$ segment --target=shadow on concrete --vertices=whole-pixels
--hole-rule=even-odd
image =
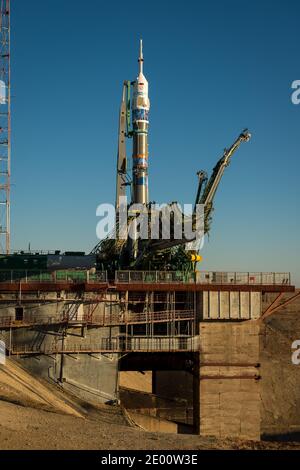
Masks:
[[[279,442],[300,442],[300,432],[294,432],[290,433],[286,433],[267,435],[269,434],[264,434],[261,439],[264,441]]]

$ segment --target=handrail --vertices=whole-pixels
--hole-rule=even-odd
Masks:
[[[184,272],[180,271],[120,271],[115,272],[115,283],[140,283],[144,284],[155,283],[176,283],[180,284],[189,283],[206,284],[229,285],[284,285],[288,286],[291,285],[291,277],[290,273],[284,272],[233,272],[211,271]],[[104,283],[108,282],[107,271],[98,271],[92,274],[87,271],[79,270],[69,270],[49,272],[43,271],[19,270],[9,270],[7,271],[0,271],[0,283],[12,283],[20,282],[24,284],[37,283],[45,284],[48,283],[60,283],[64,282],[73,283],[86,283],[91,284]]]
[[[90,316],[87,314],[70,319],[64,315],[50,316],[41,315],[29,317],[22,320],[16,320],[12,317],[0,317],[0,328],[16,328],[37,325],[66,324],[70,325],[75,324],[82,324],[106,326],[113,326],[129,324],[133,324],[162,322],[193,320],[195,315],[194,310],[181,310],[179,311],[170,311],[148,312],[134,313],[130,312],[122,313],[117,313],[105,312],[101,314],[94,314]]]
[[[86,270],[69,270],[64,270],[51,272],[47,271],[39,270],[0,270],[0,284],[5,282],[10,283],[21,282],[26,284],[35,282],[42,283],[54,283],[65,282],[78,283],[76,282],[92,283],[107,282],[107,271],[98,271],[93,274]]]
[[[54,343],[50,344],[42,344],[39,348],[31,347],[27,345],[20,345],[12,346],[11,355],[36,354],[55,354],[96,353],[109,352],[113,353],[134,352],[150,352],[154,351],[167,352],[187,352],[199,350],[199,338],[196,336],[172,336],[146,337],[119,337],[101,338],[97,344],[65,344],[64,347]]]
[[[116,271],[115,276],[115,283],[140,283],[144,284],[151,283],[189,283],[206,284],[229,285],[237,284],[248,285],[291,285],[291,277],[290,273],[268,272],[234,272],[202,271],[186,273],[179,271]]]

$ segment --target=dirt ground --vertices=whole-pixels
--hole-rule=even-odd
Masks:
[[[140,449],[151,450],[174,450],[189,449],[193,450],[216,449],[296,449],[300,450],[300,443],[276,443],[224,440],[219,440],[212,438],[205,438],[193,435],[183,435],[150,433],[128,426],[120,410],[114,407],[104,406],[99,409],[89,409],[88,415],[84,418],[47,411],[41,409],[21,406],[1,400],[0,407],[1,424],[0,429],[0,450],[7,450],[89,450],[136,450]]]
[[[56,388],[35,379],[13,362],[8,361],[5,367],[0,367],[0,450],[134,450],[142,449],[149,450],[178,450],[189,449],[193,450],[220,449],[300,449],[300,443],[285,443],[259,442],[229,440],[219,440],[212,438],[205,438],[194,435],[185,435],[154,433],[150,433],[130,425],[122,410],[117,406],[110,406],[106,405],[95,407],[74,399]]]

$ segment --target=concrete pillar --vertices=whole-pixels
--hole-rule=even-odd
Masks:
[[[196,359],[194,379],[194,426],[197,433],[204,436],[214,436],[220,438],[236,438],[256,440],[260,440],[260,405],[261,407],[259,372],[258,364],[259,360],[259,325],[255,322],[249,321],[240,323],[200,322],[200,353]]]

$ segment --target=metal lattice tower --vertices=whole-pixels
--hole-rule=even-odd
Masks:
[[[1,0],[0,9],[0,79],[0,168],[0,253],[10,253],[10,185],[11,163],[11,100],[10,87],[11,83],[10,68],[10,0]]]

